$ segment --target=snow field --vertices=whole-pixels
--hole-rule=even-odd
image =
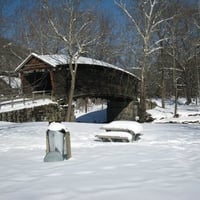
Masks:
[[[200,124],[143,124],[143,135],[138,142],[128,143],[104,143],[95,141],[95,134],[99,132],[102,124],[68,123],[63,123],[71,133],[72,159],[60,162],[48,163],[44,163],[43,159],[45,155],[45,132],[48,126],[48,122],[20,123],[22,124],[0,122],[0,157],[1,161],[0,170],[0,189],[1,199],[5,200],[18,199],[54,199],[52,200],[71,199],[86,200],[99,199],[103,200],[113,198],[117,200],[125,199],[150,200],[179,200],[198,199],[200,192],[200,156],[199,152],[200,148]]]

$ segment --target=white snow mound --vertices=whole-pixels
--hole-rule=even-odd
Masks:
[[[65,130],[67,131],[66,127],[62,124],[57,122],[53,122],[48,126],[48,130],[54,131],[58,131]]]
[[[101,127],[101,129],[107,130],[118,131],[130,131],[136,133],[134,134],[141,133],[143,130],[142,125],[140,123],[133,121],[125,121],[121,120],[123,121],[114,121]]]

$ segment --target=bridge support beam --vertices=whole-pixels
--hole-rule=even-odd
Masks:
[[[138,116],[138,102],[134,101],[125,101],[127,100],[122,101],[117,100],[113,100],[108,102],[107,111],[107,121],[109,122],[115,120],[130,120],[134,121],[136,120],[136,116]]]

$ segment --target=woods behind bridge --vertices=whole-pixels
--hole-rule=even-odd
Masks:
[[[164,106],[164,99],[174,96],[176,97],[181,96],[186,97],[188,105],[193,97],[198,99],[200,92],[200,83],[199,79],[200,75],[200,43],[199,39],[200,25],[200,16],[199,1],[176,0],[164,1],[149,0],[145,1],[128,1],[118,0],[113,2],[112,7],[106,7],[103,3],[105,1],[93,1],[96,3],[91,4],[87,1],[51,1],[45,0],[31,1],[27,0],[13,6],[14,0],[4,1],[0,0],[0,30],[1,44],[0,71],[12,71],[29,53],[34,52],[41,54],[49,54],[64,53],[69,55],[72,61],[80,56],[85,56],[101,60],[125,68],[138,75],[142,79],[141,90],[141,112],[145,113],[144,103],[144,99],[154,97],[162,97]],[[76,71],[73,67],[71,70],[72,77]],[[16,60],[11,62],[11,58]],[[72,86],[76,83],[72,81]]]

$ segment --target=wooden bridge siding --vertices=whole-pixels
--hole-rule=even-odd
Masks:
[[[87,96],[94,97],[98,97],[108,99],[115,98],[126,99],[130,99],[128,100],[134,99],[137,95],[137,79],[135,79],[128,74],[124,73],[123,71],[119,71],[101,66],[79,65],[78,67],[76,79],[75,93],[74,96],[78,98],[79,97]],[[66,97],[69,91],[70,87],[70,81],[71,79],[69,70],[67,66],[61,66],[56,68],[53,72],[54,81],[55,95],[58,97]]]
[[[53,71],[54,83],[54,91],[55,89],[54,93],[56,97],[61,98],[65,98],[68,93],[70,86],[70,73],[66,66],[62,66],[62,67],[55,68],[57,69]]]
[[[133,99],[136,95],[137,97],[137,82],[132,76],[131,78],[129,74],[122,72],[124,71],[118,71],[111,68],[108,68],[99,66],[95,66],[81,65],[78,69],[77,76],[75,92],[75,95],[88,94],[92,95],[92,94],[97,97],[103,97],[108,99],[112,98]]]

